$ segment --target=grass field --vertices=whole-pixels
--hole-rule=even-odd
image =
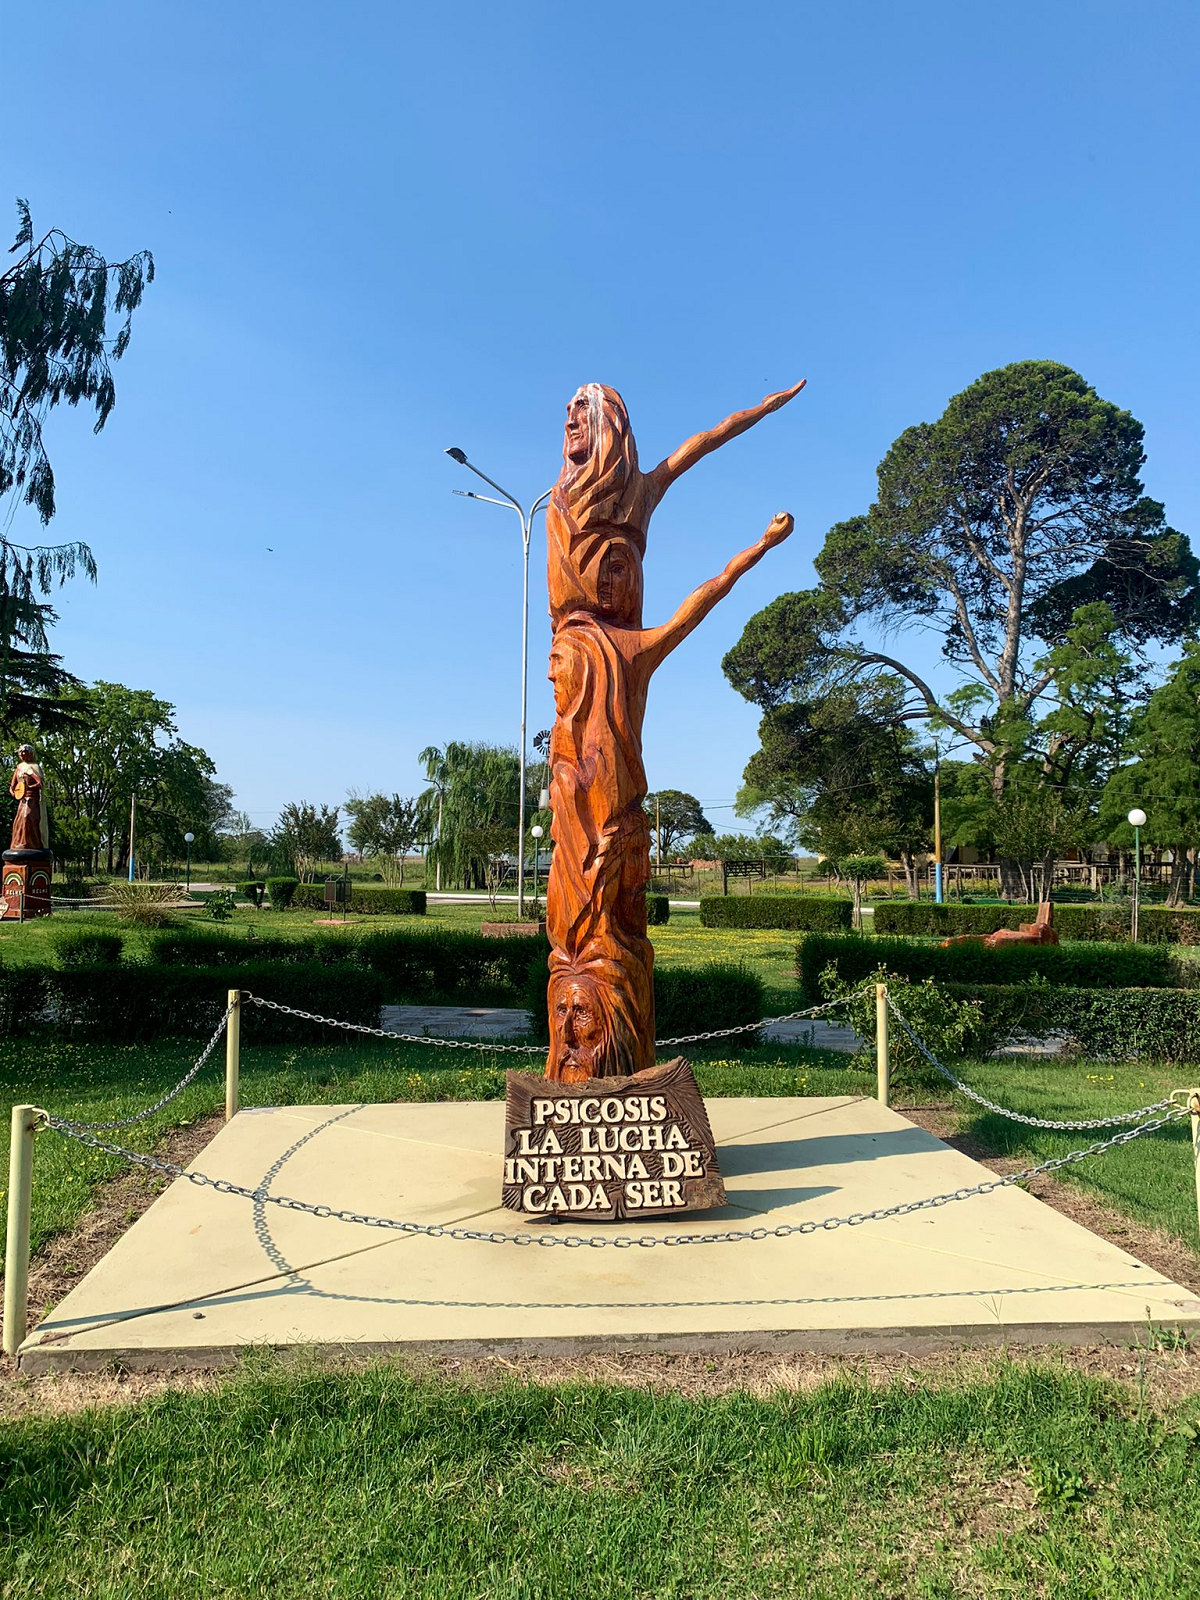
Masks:
[[[254,1047],[243,1050],[240,1094],[245,1105],[503,1098],[505,1072],[517,1058],[488,1051],[463,1052],[369,1042],[359,1045]],[[0,1106],[26,1101],[86,1122],[117,1119],[147,1105],[182,1075],[197,1049],[192,1043],[116,1046],[22,1041],[0,1044]],[[974,1087],[1019,1111],[1054,1118],[1098,1116],[1147,1104],[1180,1086],[1177,1070],[1148,1065],[1106,1066],[1016,1058],[964,1064],[959,1070]],[[1160,1227],[1197,1248],[1195,1194],[1186,1126],[1182,1124],[1074,1168],[1065,1177],[1124,1215]],[[728,1057],[717,1047],[690,1053],[705,1096],[874,1094],[874,1062],[796,1046],[766,1045]],[[38,1136],[34,1182],[34,1249],[55,1233],[71,1228],[91,1205],[97,1186],[122,1168],[118,1159],[45,1132]],[[1056,1133],[1014,1125],[950,1095],[936,1079],[916,1074],[896,1080],[894,1106],[948,1102],[951,1122],[989,1149],[1029,1164],[1086,1145],[1103,1134]],[[167,1129],[188,1125],[223,1105],[221,1051],[205,1071],[165,1112],[116,1136],[131,1149],[151,1150]],[[8,1126],[5,1117],[0,1150],[6,1150]]]
[[[1196,1401],[1148,1415],[1123,1387],[1064,1370],[1001,1360],[976,1377],[937,1385],[910,1380],[880,1387],[844,1378],[809,1392],[693,1398],[594,1385],[476,1384],[413,1377],[384,1364],[353,1373],[280,1371],[254,1364],[210,1391],[164,1394],[136,1406],[0,1422],[0,1596],[175,1600],[203,1596],[349,1600],[414,1595],[435,1600],[630,1600],[882,1596],[1155,1600],[1195,1593],[1200,1533],[1186,1510],[1200,1487]]]

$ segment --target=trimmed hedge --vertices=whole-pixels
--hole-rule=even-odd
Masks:
[[[819,975],[833,961],[843,982],[863,981],[880,966],[910,981],[931,978],[939,982],[988,987],[1026,983],[1036,978],[1047,983],[1092,988],[1183,988],[1192,976],[1162,947],[1135,946],[1094,948],[1086,944],[1050,946],[1014,946],[993,950],[973,944],[944,947],[894,938],[810,933],[797,946],[797,971],[805,1004],[815,1004],[825,999]]]
[[[799,895],[765,895],[736,895],[704,896],[700,902],[700,920],[703,927],[738,927],[743,928],[834,931],[849,930],[852,925],[852,902],[840,898]]]
[[[668,895],[647,893],[646,897],[647,915],[647,926],[665,925],[669,922],[670,910]]]
[[[549,954],[549,942],[538,933],[491,939],[474,932],[435,928],[421,931],[391,930],[367,935],[355,941],[358,959],[382,978],[389,1003],[405,1003],[522,1005],[529,991],[531,976],[540,974],[544,984]]]
[[[135,1043],[164,1038],[208,1038],[223,1014],[228,989],[242,988],[283,1004],[318,1010],[337,1019],[378,1026],[384,986],[378,975],[357,965],[331,969],[314,964],[282,965],[271,963],[199,968],[142,965],[81,967],[63,970],[32,966],[0,970],[0,1032],[9,1037],[41,1032],[116,1043]],[[242,1012],[242,1037],[257,1043],[332,1042],[331,1029],[247,1005]]]
[[[1164,988],[1123,988],[1093,989],[1070,986],[973,986],[946,984],[938,986],[949,998],[981,1001],[981,1024],[971,1039],[971,1049],[983,1054],[1005,1043],[1025,1037],[1041,1038],[1054,1033],[1068,1036],[1084,1056],[1096,1059],[1133,1060],[1144,1058],[1173,1063],[1200,1062],[1200,991]]]
[[[426,915],[427,893],[423,890],[362,885],[351,883],[347,908],[352,913],[372,915],[389,914]],[[296,909],[320,910],[325,908],[324,891],[325,885],[321,884],[299,884],[290,903]]]
[[[115,967],[122,959],[124,942],[121,934],[114,930],[88,928],[68,925],[52,929],[50,942],[58,966],[63,969],[97,966]]]
[[[1002,928],[1016,928],[1035,919],[1038,908],[1034,905],[955,905],[926,901],[879,904],[874,912],[876,934],[956,936],[962,934],[988,934]],[[1082,942],[1130,942],[1130,914],[1127,908],[1098,905],[1054,904],[1053,924],[1061,939]],[[1139,943],[1200,945],[1200,910],[1141,906],[1139,913]]]
[[[252,880],[242,881],[237,886],[238,891],[257,908],[261,908],[264,900],[266,889],[266,882],[262,880]]]
[[[712,963],[692,968],[659,968],[654,972],[654,986],[657,1039],[684,1036],[707,1030],[745,1025],[746,1033],[722,1041],[725,1045],[745,1045],[754,1024],[763,1019],[765,1004],[762,980],[742,964]],[[532,1036],[540,1042],[549,1042],[547,973],[531,975],[526,1002],[532,1017]]]
[[[271,906],[275,909],[282,910],[289,906],[299,885],[299,880],[289,876],[277,876],[266,879],[266,887]]]
[[[223,964],[264,964],[269,962],[287,965],[317,962],[324,966],[361,962],[357,940],[336,931],[317,931],[298,937],[258,933],[256,928],[244,930],[220,929],[185,925],[159,931],[146,940],[145,949],[150,964],[178,967],[205,967]]]

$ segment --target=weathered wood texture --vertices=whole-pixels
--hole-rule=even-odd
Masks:
[[[643,805],[647,786],[640,745],[648,688],[652,673],[750,567],[793,531],[791,515],[777,514],[761,538],[689,597],[667,625],[642,627],[642,565],[650,516],[672,482],[698,460],[794,398],[802,383],[691,438],[650,473],[641,473],[625,404],[612,388],[590,383],[579,390],[568,405],[563,468],[547,509],[549,602],[554,631],[549,674],[554,687],[556,717],[550,748],[553,855],[547,889],[547,925],[551,946],[549,987],[550,1047],[545,1076],[566,1083],[645,1071],[654,1062],[653,953],[646,931],[645,893],[650,878],[649,823]]]
[[[688,1063],[681,1058],[630,1076],[594,1079],[585,1083],[548,1085],[545,1077],[534,1073],[508,1072],[503,1202],[508,1208],[545,1217],[574,1217],[602,1221],[680,1213],[725,1204],[725,1193],[706,1111]]]

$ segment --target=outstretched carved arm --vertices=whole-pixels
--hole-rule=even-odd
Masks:
[[[806,380],[802,380],[792,388],[768,396],[758,405],[729,416],[712,429],[697,434],[688,439],[657,467],[652,475],[658,484],[660,495],[683,473],[706,455],[753,426],[764,417],[785,405],[805,386]]]
[[[730,591],[741,576],[756,564],[768,550],[783,542],[793,531],[794,521],[790,513],[777,513],[762,536],[755,544],[740,552],[731,559],[721,574],[703,584],[686,599],[671,620],[660,628],[644,630],[642,654],[651,672],[687,636]]]

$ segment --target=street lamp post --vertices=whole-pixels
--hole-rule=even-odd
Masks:
[[[521,710],[519,760],[518,872],[518,919],[524,917],[524,879],[526,794],[525,790],[527,705],[529,557],[533,517],[549,498],[552,491],[548,490],[535,501],[527,513],[514,497],[469,461],[464,451],[457,447],[449,447],[444,452],[458,463],[468,468],[503,497],[500,501],[468,490],[455,490],[456,494],[477,500],[513,508],[517,513],[521,524],[523,547],[523,581],[521,670]]]
[[[530,831],[535,845],[534,903],[536,908],[538,895],[540,862],[540,841],[544,834],[543,828],[539,825],[535,824]]]
[[[1131,917],[1131,938],[1134,943],[1138,942],[1139,928],[1140,854],[1140,829],[1147,821],[1146,813],[1139,807],[1129,810],[1127,820],[1134,830],[1135,856]]]
[[[186,892],[190,894],[190,856],[191,846],[196,836],[191,832],[186,832],[184,836],[187,851],[186,882]]]

